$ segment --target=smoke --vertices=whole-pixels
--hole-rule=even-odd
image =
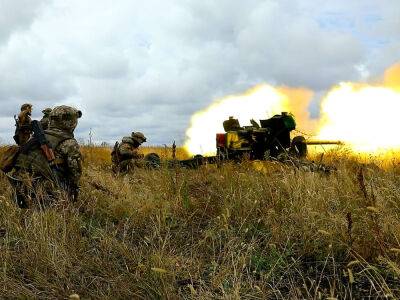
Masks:
[[[368,84],[364,83],[354,83],[350,82],[342,83],[330,90],[324,98],[320,106],[321,118],[319,122],[318,137],[322,139],[339,139],[343,141],[355,151],[359,152],[378,153],[390,150],[396,150],[400,149],[400,139],[396,137],[400,129],[400,124],[398,120],[400,108],[400,65],[398,64],[391,67],[386,70],[381,81]]]
[[[303,88],[297,88],[281,87],[277,89],[280,93],[284,94],[287,100],[287,111],[293,114],[295,117],[297,125],[297,129],[310,135],[312,135],[317,131],[318,120],[310,117],[309,107],[313,98],[314,93],[311,90]]]
[[[231,95],[215,101],[208,107],[192,116],[190,128],[186,131],[187,138],[184,146],[188,153],[193,154],[215,154],[215,134],[219,132],[224,132],[222,123],[231,116],[237,118],[242,125],[250,125],[250,119],[258,120],[268,118],[283,111],[291,112],[295,114],[301,128],[308,130],[312,130],[315,124],[310,120],[307,108],[312,98],[312,92],[306,89],[283,87],[276,88],[269,85],[259,85],[239,95]]]
[[[384,78],[384,85],[389,88],[391,88],[395,90],[399,90],[400,88],[400,63],[399,63],[392,66],[385,71]]]
[[[371,153],[396,149],[400,149],[400,140],[396,136],[400,130],[400,122],[398,122],[398,114],[400,110],[400,64],[396,64],[386,70],[380,81],[372,83],[364,83],[344,82],[332,87],[323,98],[320,104],[320,117],[312,120],[308,109],[313,97],[313,91],[305,88],[275,87],[266,84],[257,86],[239,95],[232,95],[216,100],[208,107],[192,115],[190,127],[186,131],[185,149],[191,154],[215,154],[215,134],[223,131],[222,122],[231,116],[238,118],[242,125],[249,125],[249,119],[265,119],[283,111],[291,112],[296,117],[297,129],[310,135],[314,135],[316,139],[339,140],[344,142],[355,151]]]

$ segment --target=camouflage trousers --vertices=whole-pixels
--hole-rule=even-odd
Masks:
[[[114,162],[113,165],[112,169],[114,173],[119,174],[126,174],[132,172],[136,169],[145,167],[145,161],[142,159],[127,159],[129,160],[124,160],[117,163]]]
[[[40,176],[35,176],[23,171],[14,172],[11,177],[8,177],[13,188],[15,203],[21,208],[38,208],[40,209],[51,206],[59,202],[69,199],[67,191],[58,187],[55,183]]]

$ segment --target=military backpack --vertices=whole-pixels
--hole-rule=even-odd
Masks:
[[[11,171],[15,164],[18,155],[20,150],[20,147],[16,145],[10,145],[12,146],[7,146],[4,151],[1,155],[0,160],[0,169],[4,172],[6,173]]]

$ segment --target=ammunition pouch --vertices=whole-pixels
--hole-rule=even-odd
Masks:
[[[15,167],[19,169],[23,169],[33,173],[33,174],[40,175],[49,180],[54,180],[53,172],[49,164],[46,159],[41,152],[39,148],[36,150],[29,153],[30,154],[20,153],[18,156]]]
[[[45,178],[54,182],[57,182],[58,180],[53,169],[58,167],[64,164],[64,159],[57,157],[50,163],[45,156],[37,140],[34,138],[28,141],[28,143],[20,147],[20,152],[16,160],[15,167],[19,169],[24,169],[37,175],[43,176]],[[70,138],[69,134],[66,136],[59,134],[48,132],[46,135],[52,149],[56,149],[59,144]]]

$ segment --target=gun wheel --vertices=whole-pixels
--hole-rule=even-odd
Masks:
[[[301,158],[305,158],[307,155],[307,146],[305,138],[302,136],[297,136],[292,139],[292,140],[289,152],[292,155]]]

